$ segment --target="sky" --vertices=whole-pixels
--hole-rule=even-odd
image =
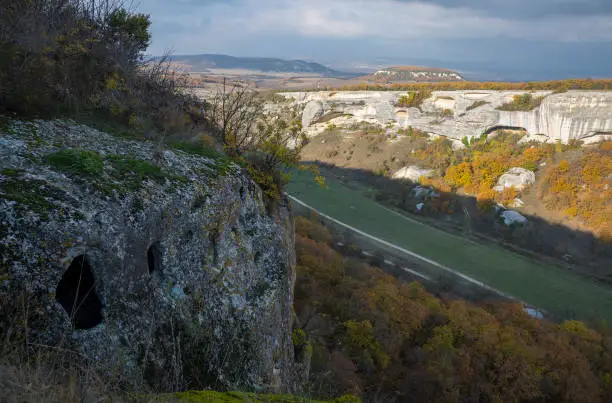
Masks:
[[[414,64],[453,68],[473,78],[523,80],[580,77],[612,77],[612,0],[296,0],[141,0],[135,10],[151,15],[153,39],[149,52],[156,56],[170,50],[176,55],[190,54],[217,53],[235,56],[270,57],[316,61],[338,69],[346,69],[365,66],[373,68],[389,65]]]

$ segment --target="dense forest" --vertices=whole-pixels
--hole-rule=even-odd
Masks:
[[[520,304],[491,301],[473,303],[446,295],[432,295],[419,283],[404,283],[359,259],[345,257],[339,252],[333,234],[315,218],[298,217],[296,221],[298,273],[295,308],[302,329],[293,331],[297,354],[312,356],[309,388],[314,396],[328,397],[351,393],[362,396],[366,401],[431,402],[612,402],[612,335],[608,329],[593,329],[578,321],[555,323],[531,318]]]

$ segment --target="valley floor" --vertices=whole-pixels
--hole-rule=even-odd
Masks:
[[[411,220],[387,209],[358,191],[348,188],[335,179],[327,179],[328,189],[321,188],[313,182],[307,173],[301,172],[294,174],[292,183],[287,187],[290,194],[318,210],[352,227],[456,271],[546,311],[558,318],[577,318],[585,320],[612,320],[612,288],[594,282],[556,266],[535,261],[497,246],[476,243],[468,239],[439,230]]]

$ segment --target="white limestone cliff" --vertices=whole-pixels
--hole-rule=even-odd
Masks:
[[[541,96],[545,97],[541,105],[533,110],[512,112],[502,111],[495,109],[503,104],[512,100],[513,96],[525,93],[525,91],[441,91],[433,92],[431,97],[424,102],[420,109],[397,107],[396,103],[401,96],[409,93],[405,91],[355,91],[282,93],[285,97],[293,99],[298,106],[306,106],[310,116],[320,116],[331,113],[343,113],[343,124],[363,122],[375,123],[397,129],[411,126],[437,136],[444,136],[457,141],[466,138],[477,137],[496,128],[507,128],[524,129],[528,135],[527,140],[568,143],[574,140],[580,140],[589,143],[612,139],[612,91],[569,91],[565,93],[554,94],[549,91],[540,91],[532,93],[534,97]],[[316,135],[322,132],[315,119],[305,119],[303,123],[310,135]],[[453,116],[443,116],[443,110],[450,110]],[[484,104],[474,107],[477,101]],[[346,119],[346,115],[351,115],[351,119]]]

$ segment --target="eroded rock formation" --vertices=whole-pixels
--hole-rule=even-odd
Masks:
[[[74,123],[59,121],[11,122],[0,132],[0,293],[4,303],[27,294],[33,318],[29,324],[29,340],[41,343],[76,349],[107,373],[118,375],[123,381],[138,385],[146,381],[158,389],[167,389],[196,378],[210,386],[262,390],[295,390],[304,376],[296,373],[291,336],[292,320],[292,290],[295,277],[294,235],[290,211],[285,203],[274,218],[267,214],[260,189],[231,162],[168,150],[163,152],[161,169],[152,164],[153,147],[150,143],[125,140]]]
[[[434,135],[447,137],[458,143],[465,138],[478,137],[497,128],[521,129],[526,131],[530,140],[567,143],[573,140],[579,140],[589,143],[612,138],[612,92],[600,91],[571,91],[564,93],[554,94],[549,91],[533,92],[534,97],[541,96],[545,97],[541,105],[533,110],[509,112],[496,109],[503,104],[512,101],[513,97],[525,93],[518,91],[435,91],[422,105],[421,109],[400,107],[396,106],[400,97],[408,92],[360,91],[340,91],[338,92],[319,92],[283,93],[284,96],[295,100],[296,105],[305,105],[309,115],[341,113],[346,124],[346,115],[351,115],[348,124],[363,122],[375,123],[384,126],[389,125],[396,129],[411,126]],[[317,135],[321,130],[314,119],[305,119],[304,123],[311,135]],[[311,113],[316,109],[317,114]]]

